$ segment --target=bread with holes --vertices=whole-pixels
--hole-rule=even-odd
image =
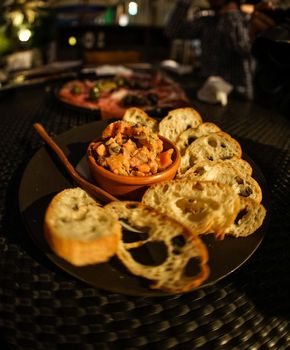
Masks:
[[[240,199],[238,194],[229,186],[221,184],[217,182],[207,181],[198,181],[183,179],[167,181],[152,185],[144,194],[142,198],[143,203],[181,222],[198,235],[209,233],[214,233],[216,237],[221,237],[228,226],[232,224],[240,208]]]
[[[238,158],[242,158],[242,150],[240,144],[233,138],[228,134],[224,132],[220,132],[216,133],[213,133],[206,136],[203,136],[197,139],[188,146],[184,154],[181,158],[181,163],[178,172],[178,176],[183,175],[186,171],[197,163],[203,160],[208,160],[213,161],[230,159],[234,157]]]
[[[101,263],[109,260],[116,252],[121,235],[121,226],[117,218],[109,211],[98,205],[95,200],[80,188],[66,189],[55,195],[49,204],[45,214],[44,223],[44,233],[47,241],[54,253],[72,264],[78,266]]]
[[[176,145],[182,155],[185,151],[188,146],[199,137],[208,135],[212,133],[219,132],[222,130],[215,124],[210,122],[205,122],[201,124],[194,128],[191,127],[180,134],[176,142]]]
[[[177,178],[181,178],[186,176],[187,172],[191,172],[192,170],[191,169],[203,162],[211,164],[219,163],[224,164],[228,164],[234,168],[238,171],[249,176],[251,176],[253,172],[252,166],[244,159],[240,158],[233,156],[235,157],[229,158],[231,159],[219,160],[219,159],[214,161],[206,160],[197,161],[193,167],[188,169],[184,174],[178,174]]]
[[[130,122],[134,124],[139,124],[143,126],[145,126],[150,129],[154,132],[158,132],[158,121],[155,119],[150,117],[146,112],[139,108],[135,107],[132,107],[127,109],[123,117],[123,120]]]
[[[245,160],[241,158],[233,157],[232,158],[224,160],[222,160],[223,164],[229,164],[233,167],[238,171],[251,177],[253,170],[250,164]],[[218,160],[217,162],[219,162]]]
[[[172,293],[179,293],[188,291],[199,286],[207,279],[209,272],[207,264],[208,256],[207,249],[198,236],[191,233],[190,230],[179,222],[161,213],[138,202],[121,201],[117,202],[112,202],[105,206],[115,214],[122,220],[135,228],[144,232],[141,237],[135,237],[135,232],[129,232],[130,236],[130,243],[125,241],[124,238],[119,242],[117,253],[118,257],[121,261],[132,274],[145,278],[151,281],[150,287]],[[136,259],[137,250],[143,247],[148,251],[150,256],[156,256],[157,260],[149,265],[144,262],[140,262],[140,258]],[[165,252],[161,262],[160,260],[160,250],[154,252],[154,243],[162,244]],[[194,274],[189,276],[186,272],[189,262],[193,262],[195,266],[194,270]]]
[[[172,141],[172,142],[176,142],[180,134],[189,128],[195,128],[202,123],[202,119],[199,113],[195,109],[188,107],[180,108],[172,110],[167,114],[167,116],[163,118],[159,124],[159,134]]]
[[[264,206],[260,203],[258,203],[250,198],[241,197],[240,209],[233,223],[226,229],[225,234],[226,235],[237,237],[246,237],[252,234],[258,230],[262,225],[264,221],[266,214],[266,210]]]
[[[197,163],[184,174],[183,177],[189,179],[197,181],[213,181],[228,185],[240,196],[250,198],[260,203],[262,199],[262,191],[257,181],[253,178],[245,173],[243,173],[238,170],[229,163],[225,161],[202,161]]]

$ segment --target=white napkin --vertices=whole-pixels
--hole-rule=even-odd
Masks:
[[[230,83],[227,82],[222,78],[218,76],[212,76],[207,79],[202,87],[198,90],[197,95],[198,98],[203,101],[211,103],[219,103],[223,106],[227,105],[229,92],[230,93],[232,91],[233,87]]]
[[[161,62],[161,67],[162,67],[169,70],[174,72],[180,75],[192,73],[193,68],[191,65],[179,64],[177,61],[169,59]]]

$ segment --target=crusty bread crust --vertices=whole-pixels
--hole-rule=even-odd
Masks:
[[[156,184],[147,189],[141,201],[148,206],[152,207],[161,212],[168,215],[181,222],[185,225],[197,235],[210,233],[214,233],[218,238],[222,235],[228,226],[232,224],[240,208],[240,197],[234,192],[230,186],[224,185],[216,182],[208,181],[198,181],[183,179],[179,179]]]
[[[131,273],[148,279],[153,281],[150,287],[154,289],[160,289],[168,292],[177,293],[188,291],[199,286],[205,281],[209,274],[209,270],[207,264],[208,256],[206,247],[201,240],[183,225],[175,220],[151,208],[145,206],[138,202],[121,201],[119,202],[112,202],[105,206],[118,216],[120,220],[124,220],[132,226],[146,232],[148,236],[136,240],[130,243],[126,243],[122,239],[119,243],[117,254],[118,257]],[[146,265],[135,260],[130,252],[131,249],[137,248],[156,241],[164,243],[167,253],[164,261],[160,264],[152,266]],[[187,276],[186,271],[187,264],[193,259],[195,260],[198,268],[198,273],[193,276]]]
[[[59,256],[74,265],[81,266],[91,264],[95,264],[107,261],[116,253],[118,243],[121,236],[121,226],[116,217],[106,210],[98,205],[86,192],[79,188],[66,189],[56,195],[52,200],[47,208],[44,220],[44,233],[47,241],[53,251]]]
[[[51,248],[55,253],[57,255],[67,261],[76,266],[83,266],[85,265],[102,263],[108,261],[115,253],[117,246],[120,237],[117,231],[113,232],[110,236],[100,237],[90,242],[86,241],[66,239],[66,238],[58,236],[54,231],[50,229],[49,225],[45,224],[45,236]]]
[[[166,138],[173,142],[177,142],[176,141],[180,134],[190,127],[195,128],[202,123],[202,119],[199,113],[195,109],[188,107],[180,108],[170,111],[167,116],[163,118],[159,124],[159,133]]]
[[[246,237],[252,234],[259,229],[261,225],[262,225],[266,215],[266,210],[264,206],[260,203],[258,203],[250,198],[241,197],[241,205],[240,210],[233,224],[228,227],[225,232],[225,235],[228,235],[236,237]]]
[[[158,132],[158,122],[157,120],[150,117],[146,112],[139,108],[135,107],[132,107],[127,109],[123,117],[123,120],[136,124],[141,124],[139,125],[145,126],[149,128],[154,132]]]

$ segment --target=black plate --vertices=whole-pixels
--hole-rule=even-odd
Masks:
[[[74,187],[63,167],[49,149],[45,145],[36,153],[27,166],[22,178],[19,193],[19,207],[26,227],[37,247],[53,262],[60,268],[73,276],[98,288],[114,292],[138,296],[156,296],[169,295],[160,291],[152,290],[148,287],[148,282],[127,272],[118,261],[114,258],[107,263],[82,267],[76,267],[56,256],[50,249],[45,240],[43,233],[43,219],[46,208],[53,196],[58,192],[66,188]],[[209,265],[211,272],[209,277],[203,286],[212,284],[228,275],[245,263],[258,247],[263,239],[266,228],[265,222],[254,234],[245,238],[238,238],[227,237],[221,241],[217,241],[210,235],[203,238],[209,252]],[[73,129],[55,138],[57,143],[61,146],[74,166],[85,173],[83,159],[88,143],[100,135],[108,121],[96,121]],[[251,164],[254,171],[253,176],[260,184],[263,190],[264,198],[267,198],[264,176],[252,160],[243,155]]]

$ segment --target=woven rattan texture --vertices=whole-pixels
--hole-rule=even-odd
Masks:
[[[51,134],[59,134],[73,127],[95,120],[96,116],[91,113],[83,113],[71,110],[56,101],[49,91],[41,86],[12,92],[0,96],[0,150],[1,154],[0,175],[0,215],[1,219],[0,238],[0,330],[3,349],[146,349],[229,349],[233,350],[254,349],[289,349],[290,343],[289,314],[289,271],[288,267],[290,246],[289,241],[289,190],[290,184],[289,123],[287,119],[249,104],[231,104],[226,108],[197,105],[204,119],[214,121],[240,141],[243,148],[261,168],[268,182],[271,206],[268,232],[262,244],[252,258],[236,272],[214,285],[183,295],[158,298],[128,297],[95,289],[65,274],[45,259],[41,252],[37,251],[28,237],[18,213],[18,187],[25,165],[42,144],[32,127],[33,122],[41,121]]]

